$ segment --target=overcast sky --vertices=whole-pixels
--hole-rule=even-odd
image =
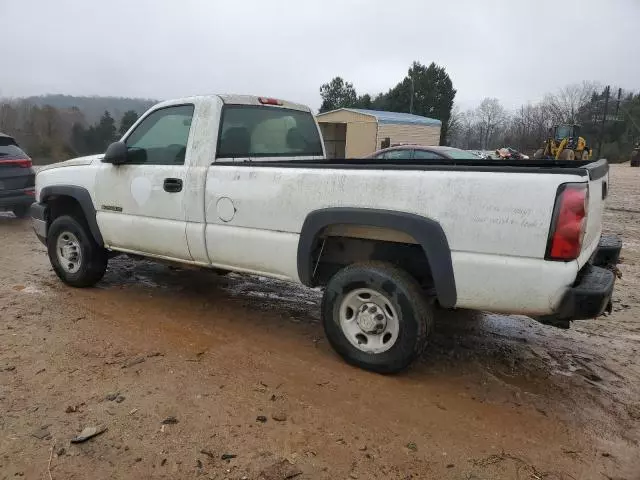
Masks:
[[[337,75],[353,82],[359,94],[385,91],[403,78],[413,59],[427,64],[433,61],[445,67],[458,91],[456,101],[464,108],[473,106],[486,96],[497,97],[508,107],[540,99],[545,93],[572,82],[591,80],[640,90],[640,0],[185,0],[0,0],[0,96],[23,96],[48,93],[131,96],[163,99],[201,93],[246,93],[279,97],[320,107],[319,86]]]

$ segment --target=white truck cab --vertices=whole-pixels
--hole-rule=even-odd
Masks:
[[[608,307],[616,277],[605,267],[616,262],[621,246],[619,239],[601,239],[601,215],[608,188],[607,161],[585,162],[450,160],[427,163],[416,160],[325,160],[321,133],[309,107],[266,97],[214,95],[173,100],[153,106],[106,154],[80,158],[47,167],[36,176],[36,203],[32,208],[34,228],[47,247],[52,266],[62,280],[76,287],[91,286],[102,278],[111,255],[125,253],[209,268],[258,274],[325,288],[322,312],[325,330],[332,345],[348,361],[375,371],[392,372],[407,367],[422,351],[433,322],[434,302],[446,308],[459,307],[530,315],[557,326],[567,327],[571,320],[599,316]]]

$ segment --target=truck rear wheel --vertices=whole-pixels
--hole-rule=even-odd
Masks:
[[[107,251],[96,243],[87,226],[82,220],[66,215],[54,220],[48,230],[47,239],[48,256],[55,272],[62,281],[73,287],[87,287],[92,286],[102,279],[106,270],[108,259]]]
[[[425,349],[428,336],[433,326],[433,310],[421,287],[407,272],[385,262],[356,263],[346,267],[333,276],[327,284],[322,303],[322,319],[326,335],[333,348],[349,363],[379,373],[395,373],[407,368]]]

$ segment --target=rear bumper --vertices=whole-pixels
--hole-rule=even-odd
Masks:
[[[32,220],[32,224],[35,232],[38,238],[42,243],[46,245],[47,228],[46,213],[46,205],[38,203],[33,203],[30,208],[30,213]]]
[[[575,285],[566,292],[558,310],[555,315],[558,319],[569,320],[591,319],[602,315],[610,306],[613,291],[615,282],[615,274],[609,269],[592,265],[588,265],[580,272],[579,279]]]
[[[28,206],[35,201],[34,194],[33,195],[34,189],[31,187],[26,189],[9,191],[0,191],[0,208],[6,209],[15,207],[20,206]],[[31,192],[30,194],[25,192]]]
[[[622,244],[618,237],[610,236],[602,236],[598,246],[591,260],[579,273],[574,285],[566,291],[556,312],[552,315],[539,318],[542,323],[549,324],[563,328],[569,328],[569,321],[595,318],[611,310],[611,299],[614,288],[616,276],[612,268],[618,263]]]

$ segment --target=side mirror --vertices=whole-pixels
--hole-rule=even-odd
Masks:
[[[123,164],[127,162],[127,145],[123,142],[119,141],[113,143],[109,145],[102,160],[103,163],[110,163],[114,165],[118,165]]]

